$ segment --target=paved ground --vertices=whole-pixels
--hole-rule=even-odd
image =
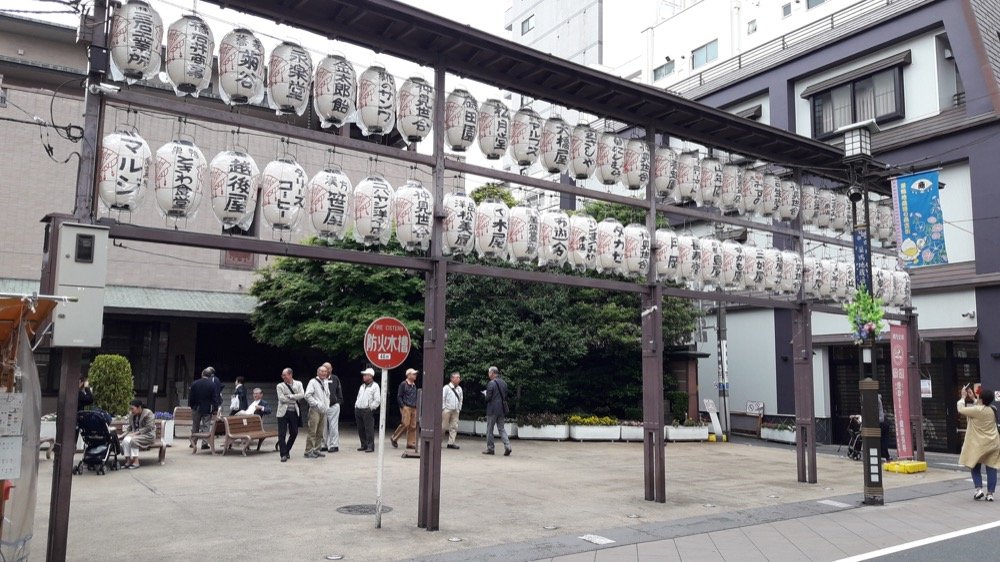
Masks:
[[[347,560],[398,560],[424,557],[436,560],[534,560],[586,552],[581,559],[602,560],[608,555],[633,560],[649,549],[682,559],[716,559],[705,538],[721,553],[750,553],[749,543],[773,560],[803,551],[784,549],[775,558],[768,549],[799,530],[807,540],[826,546],[805,534],[811,522],[832,518],[843,530],[822,540],[847,553],[885,542],[874,536],[862,543],[851,536],[867,537],[864,520],[883,521],[884,514],[912,515],[906,506],[917,501],[944,502],[949,515],[935,524],[963,521],[960,507],[969,503],[965,473],[935,468],[921,475],[885,475],[891,505],[884,508],[849,509],[860,501],[861,463],[830,455],[819,455],[819,485],[797,483],[793,449],[742,443],[668,444],[667,504],[643,501],[641,444],[514,441],[514,456],[483,457],[481,439],[464,438],[461,451],[445,450],[440,533],[415,528],[418,460],[399,458],[399,450],[387,449],[385,503],[394,509],[383,517],[383,529],[374,529],[374,517],[341,514],[335,510],[344,505],[374,503],[376,455],[356,452],[356,435],[347,433],[340,453],[317,460],[302,459],[302,443],[297,444],[291,462],[281,464],[273,451],[248,457],[191,455],[186,446],[169,448],[166,464],[97,476],[91,472],[74,478],[69,551],[73,560],[125,560],[140,554],[144,560],[172,560],[195,557],[216,560],[319,560],[331,553],[343,554]],[[46,537],[51,461],[41,461],[36,537]],[[595,533],[631,546],[603,550],[576,537]],[[37,540],[31,560],[43,560],[44,540]],[[901,540],[910,535],[893,527],[885,540]],[[829,498],[847,506],[816,503]],[[917,527],[923,535],[938,528]],[[1000,514],[1000,506],[986,512]]]

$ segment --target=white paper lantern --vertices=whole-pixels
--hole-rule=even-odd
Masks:
[[[879,204],[876,211],[877,215],[877,229],[875,233],[878,240],[885,242],[889,242],[893,240],[895,236],[895,213],[891,203]]]
[[[782,256],[782,273],[780,287],[781,292],[787,294],[797,294],[801,286],[803,276],[802,265],[802,258],[797,252],[785,251]]]
[[[501,259],[507,256],[507,241],[509,230],[509,209],[506,204],[497,199],[490,198],[479,204],[476,214],[475,233],[475,250],[481,258]]]
[[[780,179],[775,174],[763,174],[762,196],[758,215],[765,217],[769,217],[773,216],[777,213],[780,200]]]
[[[817,280],[819,277],[819,260],[811,257],[805,257],[803,260],[803,273],[802,286],[804,294],[806,298],[818,298],[818,289]]]
[[[349,178],[342,170],[335,168],[323,169],[312,177],[308,185],[307,198],[310,224],[320,237],[330,239],[343,240],[352,226],[353,212],[353,185]]]
[[[723,260],[721,241],[713,237],[700,238],[701,258],[701,280],[706,290],[710,290],[721,283]]]
[[[739,210],[741,215],[751,215],[758,214],[762,208],[764,187],[763,182],[764,174],[759,170],[747,168],[742,171],[740,180],[741,205]]]
[[[701,280],[702,252],[699,239],[688,235],[679,235],[677,241],[678,255],[676,281],[685,283],[695,286],[700,286]]]
[[[388,244],[392,233],[393,188],[382,175],[376,173],[366,177],[355,186],[353,199],[354,211],[354,240],[367,246]]]
[[[625,158],[623,167],[624,179],[624,183],[628,189],[636,190],[644,188],[649,182],[650,172],[650,154],[648,146],[645,141],[638,139],[630,139],[626,145],[625,150]]]
[[[853,265],[850,261],[837,261],[835,265],[837,274],[835,277],[834,297],[839,300],[846,300],[854,292],[852,291],[854,274]]]
[[[814,223],[818,228],[830,228],[833,217],[833,212],[834,204],[837,198],[836,193],[830,190],[821,189],[817,189],[816,206],[816,213]]]
[[[801,192],[798,183],[790,180],[781,181],[781,189],[778,210],[778,216],[784,220],[793,220],[798,217],[800,210]]]
[[[145,140],[133,131],[119,131],[106,136],[102,141],[98,180],[98,190],[102,202],[110,208],[117,211],[135,211],[143,200],[147,186],[152,158],[151,150]]]
[[[281,42],[271,53],[269,61],[267,81],[267,90],[269,107],[275,110],[277,114],[292,114],[303,115],[307,109],[311,88],[313,69],[311,57],[308,51],[298,44],[287,42]]]
[[[510,209],[510,228],[508,234],[508,244],[510,251],[510,260],[516,263],[527,263],[535,260],[538,256],[540,219],[538,211],[534,208],[525,204],[520,204]]]
[[[461,191],[446,194],[443,201],[445,214],[442,244],[444,255],[470,255],[473,249],[475,241],[474,237],[476,210],[476,206],[474,200]]]
[[[143,80],[151,79],[159,73],[162,60],[161,54],[163,34],[163,27],[161,17],[147,2],[140,0],[131,0],[113,12],[108,43],[112,65],[112,77],[116,80],[125,80],[130,84]]]
[[[478,139],[479,147],[488,160],[497,160],[507,151],[510,131],[510,116],[509,109],[501,101],[494,99],[487,99],[478,110]]]
[[[177,96],[189,95],[197,98],[201,90],[209,87],[212,74],[214,47],[214,39],[210,28],[199,16],[187,14],[169,26],[165,65],[166,74]]]
[[[425,251],[429,248],[433,223],[434,199],[431,193],[419,181],[411,179],[396,191],[393,204],[397,239],[406,251]]]
[[[823,259],[819,262],[817,286],[817,292],[820,299],[828,299],[833,298],[836,289],[834,285],[833,273],[836,268],[836,264],[832,261],[828,259]]]
[[[883,303],[891,303],[894,297],[893,293],[894,289],[894,281],[892,277],[891,272],[879,267],[872,267],[872,276],[873,294],[876,299],[880,299]]]
[[[570,217],[570,232],[568,262],[575,270],[582,271],[594,268],[596,264],[597,246],[597,221],[588,215],[580,213]]]
[[[414,76],[404,81],[399,91],[399,105],[396,126],[401,136],[409,142],[418,142],[424,139],[431,130],[433,122],[434,94],[434,89],[427,81],[420,77]]]
[[[575,179],[587,179],[596,171],[596,158],[599,139],[598,133],[588,125],[582,123],[574,127],[570,141],[570,158],[569,173]]]
[[[613,133],[606,132],[601,134],[598,146],[597,161],[597,168],[595,172],[595,178],[604,185],[615,185],[620,181],[623,171],[625,148],[623,140]]]
[[[650,263],[651,243],[648,229],[643,225],[633,223],[625,226],[625,269],[626,273],[632,276],[643,278],[648,275]]]
[[[541,165],[549,173],[564,173],[568,170],[571,139],[571,132],[568,125],[559,116],[553,116],[545,121],[541,135],[540,149]]]
[[[680,155],[677,160],[676,187],[676,194],[675,199],[681,201],[700,200],[701,168],[697,152],[685,152]]]
[[[340,54],[331,54],[320,60],[316,67],[313,85],[313,106],[323,128],[341,127],[356,113],[357,79],[353,66]],[[406,109],[413,111],[412,106]]]
[[[666,229],[657,229],[655,234],[657,249],[655,255],[655,263],[657,279],[661,281],[670,280],[675,280],[678,266],[678,237],[672,230]]]
[[[290,155],[270,162],[265,167],[262,173],[261,184],[262,213],[265,221],[273,230],[288,231],[294,228],[300,219],[305,202],[305,191],[308,179],[305,171]]]
[[[616,219],[609,217],[597,224],[596,270],[599,272],[614,273],[624,273],[625,243],[625,237],[624,226]]]
[[[476,99],[464,89],[459,88],[452,91],[448,96],[446,101],[445,122],[445,135],[447,144],[456,152],[464,152],[476,139],[478,119],[478,107]]]
[[[741,170],[738,166],[731,164],[727,164],[722,167],[722,185],[716,205],[723,212],[730,212],[739,210],[742,202],[740,187]]]
[[[208,164],[201,150],[191,142],[183,140],[175,140],[164,145],[157,151],[155,165],[155,192],[157,205],[163,215],[175,225],[178,220],[194,218],[200,203],[208,168]]]
[[[675,151],[667,147],[660,147],[655,150],[653,172],[653,183],[657,197],[676,202],[681,202],[676,193],[677,163],[678,157]]]
[[[259,168],[253,158],[245,152],[228,150],[218,153],[210,164],[211,197],[213,211],[225,230],[237,225],[246,230],[251,225],[256,208],[260,174]]]
[[[837,194],[833,202],[833,207],[831,217],[830,226],[834,231],[843,232],[850,229],[851,217],[851,204],[846,194]]]
[[[764,250],[764,288],[769,291],[776,292],[780,291],[783,269],[783,255],[781,251],[773,248],[768,248]]]
[[[705,205],[715,205],[721,193],[723,181],[722,172],[722,164],[717,158],[711,157],[706,157],[700,161],[701,170],[700,187],[701,203]]]
[[[891,275],[893,282],[893,297],[892,304],[899,307],[905,306],[909,304],[911,297],[911,283],[909,274],[904,271],[893,271]]]
[[[258,104],[264,99],[265,85],[265,51],[262,43],[252,32],[246,29],[238,28],[225,35],[220,43],[219,50],[219,94],[224,102],[231,105],[244,104]]]
[[[525,167],[530,166],[538,160],[542,130],[542,121],[538,114],[529,107],[523,107],[516,112],[512,120],[510,143],[510,152],[511,156],[518,166]]]
[[[800,202],[800,217],[804,225],[814,224],[815,218],[818,210],[817,187],[807,184],[802,186],[800,191],[801,195]]]
[[[567,214],[558,210],[551,209],[542,213],[540,217],[539,238],[539,246],[538,250],[540,266],[562,267],[568,261],[570,232],[570,220]]]
[[[361,73],[358,79],[357,124],[363,135],[388,134],[395,125],[396,88],[393,76],[387,72],[381,64],[374,64]]]
[[[747,256],[742,245],[732,240],[727,240],[722,243],[722,272],[721,283],[724,288],[735,290],[739,290],[746,287],[745,277],[747,266]]]
[[[764,291],[766,288],[766,256],[764,248],[749,245],[744,247],[744,252],[746,255],[746,263],[745,284],[747,288],[752,291]]]

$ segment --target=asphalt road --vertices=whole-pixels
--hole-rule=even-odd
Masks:
[[[885,555],[872,558],[870,560],[881,562],[937,562],[948,560],[955,562],[964,561],[991,561],[1000,560],[1000,527],[994,527],[969,534],[947,539]]]

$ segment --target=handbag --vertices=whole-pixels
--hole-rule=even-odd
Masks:
[[[238,395],[234,393],[231,398],[230,405],[230,411],[232,412],[240,410],[240,403]]]

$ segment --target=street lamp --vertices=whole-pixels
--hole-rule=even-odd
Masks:
[[[851,169],[852,184],[848,191],[848,197],[851,202],[852,212],[856,290],[872,293],[871,237],[868,198],[868,188],[865,178],[866,169],[871,160],[871,134],[880,131],[874,119],[842,127],[837,131],[844,134],[844,161]],[[873,341],[861,345],[871,347],[871,373],[859,382],[862,406],[862,437],[864,484],[864,503],[868,505],[884,505],[884,495],[880,449],[881,433],[878,415],[878,392],[879,384],[876,378],[876,354]],[[859,375],[864,372],[864,349],[859,349]],[[858,211],[858,203],[862,206],[863,216]]]

